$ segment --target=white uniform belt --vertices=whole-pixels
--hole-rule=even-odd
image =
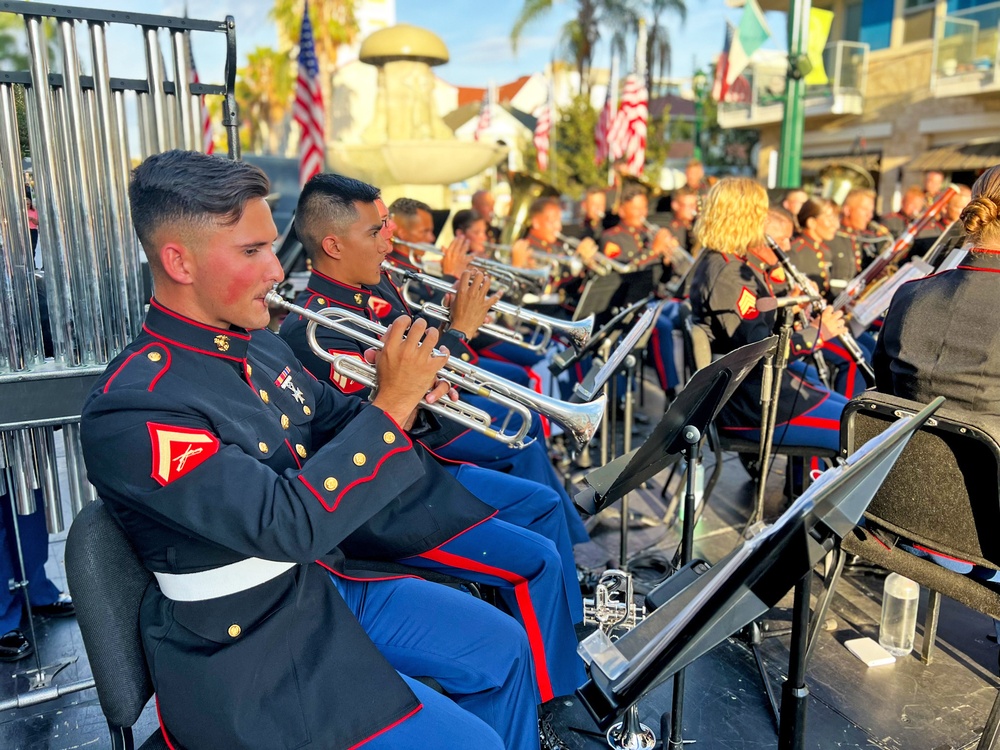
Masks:
[[[280,562],[251,557],[228,565],[195,573],[177,574],[153,572],[164,596],[174,601],[188,602],[214,599],[247,590],[271,580],[298,564],[290,562]]]

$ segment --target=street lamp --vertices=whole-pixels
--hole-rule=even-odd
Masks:
[[[707,91],[707,83],[708,79],[706,75],[702,70],[697,70],[692,78],[692,88],[694,95],[695,114],[694,129],[694,145],[693,152],[694,158],[703,162],[701,146],[701,130],[703,111],[704,97]]]

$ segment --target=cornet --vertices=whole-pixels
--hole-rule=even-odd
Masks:
[[[516,305],[500,301],[491,307],[491,311],[501,315],[510,316],[512,325],[525,324],[535,329],[531,335],[523,336],[515,330],[489,322],[479,328],[479,332],[537,352],[545,351],[554,334],[566,339],[578,350],[585,346],[593,331],[594,315],[580,321],[566,321],[544,315]],[[456,292],[452,285],[441,279],[394,266],[383,260],[382,270],[402,280],[402,291],[407,304],[432,318],[446,322],[450,321],[450,311],[442,305],[414,300],[408,295],[408,286],[411,281],[423,284],[432,289],[446,294]]]
[[[445,360],[438,374],[439,378],[463,390],[489,399],[510,410],[499,431],[493,428],[491,415],[462,401],[441,399],[432,404],[421,402],[421,407],[515,448],[523,447],[531,422],[531,409],[559,423],[582,446],[594,436],[604,414],[606,398],[603,394],[591,402],[575,404],[560,401],[498,377],[487,371],[435,350],[435,355]],[[309,321],[306,332],[308,344],[317,357],[331,364],[337,373],[370,388],[377,388],[376,367],[351,355],[332,355],[316,340],[316,329],[320,325],[350,337],[366,347],[380,350],[385,346],[378,337],[386,334],[386,327],[344,309],[329,308],[317,313],[286,301],[274,289],[264,297],[269,306],[302,316]],[[505,431],[514,414],[523,420],[515,433]]]
[[[595,251],[589,260],[589,267],[599,275],[603,276],[613,273],[624,274],[635,270],[631,265],[619,262],[611,258],[599,251]],[[561,233],[557,233],[557,239],[567,246],[575,251],[580,245],[582,240],[567,236]]]

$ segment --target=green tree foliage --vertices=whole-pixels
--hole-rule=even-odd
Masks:
[[[0,69],[11,71],[27,71],[29,67],[25,27],[22,16],[11,13],[0,13]],[[21,153],[22,157],[30,157],[30,149],[27,128],[24,87],[16,84],[13,89]],[[57,53],[56,30],[53,22],[46,20],[42,26],[50,67]]]
[[[236,95],[241,114],[241,140],[243,148],[255,152],[273,153],[279,149],[281,138],[286,129],[281,127],[290,112],[297,72],[289,52],[281,52],[268,47],[258,47],[248,55],[247,65],[237,71]]]
[[[606,184],[607,172],[603,165],[594,164],[595,154],[594,133],[599,113],[591,107],[588,96],[580,94],[575,97],[567,107],[557,114],[554,155],[550,157],[550,171],[542,177],[551,183],[563,194],[575,198],[580,198],[587,187]],[[536,152],[532,145],[525,150],[525,159],[529,169],[536,167]]]

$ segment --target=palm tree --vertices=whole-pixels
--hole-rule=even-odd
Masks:
[[[675,13],[679,16],[681,24],[685,23],[687,10],[685,0],[650,0],[650,9],[652,16],[652,22],[649,27],[647,46],[647,86],[651,96],[657,95],[655,82],[665,77],[669,77],[671,69],[671,47],[669,29],[662,21],[663,14],[669,11]]]
[[[585,92],[589,90],[589,74],[595,47],[599,39],[598,11],[602,4],[602,0],[577,0],[577,12],[575,17],[564,25],[560,40],[561,46],[573,59],[581,80],[581,90]],[[526,27],[539,20],[554,7],[555,0],[526,0],[511,30],[510,36],[512,49],[516,53],[521,36]]]
[[[287,132],[287,115],[296,77],[296,68],[288,52],[283,52],[267,47],[258,47],[248,55],[246,67],[239,68],[236,93],[246,134],[245,147],[250,151],[273,153],[281,151],[281,142]]]

